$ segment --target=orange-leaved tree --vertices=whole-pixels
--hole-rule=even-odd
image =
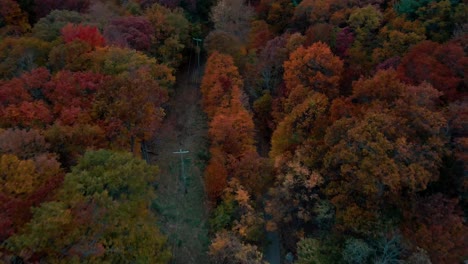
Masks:
[[[283,104],[284,112],[288,113],[295,106],[301,103],[311,91],[321,92],[331,99],[336,98],[339,94],[339,85],[341,76],[343,69],[343,62],[336,56],[335,56],[327,45],[321,42],[318,42],[307,48],[301,46],[291,53],[289,60],[284,63],[284,79],[286,86],[285,98]]]
[[[230,101],[230,94],[234,86],[242,90],[243,83],[232,58],[228,55],[222,54],[217,52],[213,52],[207,62],[204,76],[201,85],[201,90],[203,97],[202,99],[204,110],[207,114],[209,118],[213,118],[219,107],[226,106]]]
[[[381,224],[389,204],[397,207],[401,205],[402,199],[409,199],[415,192],[425,190],[429,183],[438,179],[443,156],[447,153],[447,138],[443,130],[447,123],[442,113],[436,108],[436,101],[440,93],[426,83],[416,87],[403,84],[397,79],[395,71],[381,71],[370,79],[362,79],[354,83],[354,93],[351,99],[362,107],[351,116],[344,116],[327,129],[325,143],[328,149],[323,159],[323,174],[329,175],[325,191],[336,208],[337,224],[346,230],[362,233],[374,232],[379,223]]]

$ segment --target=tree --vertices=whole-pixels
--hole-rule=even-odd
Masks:
[[[298,6],[295,8],[294,15],[292,19],[294,21],[302,28],[306,28],[311,25],[318,23],[323,23],[328,21],[332,13],[330,9],[331,9],[332,1],[328,0],[305,0],[300,2]]]
[[[232,57],[215,52],[208,59],[204,77],[201,84],[202,98],[204,109],[210,119],[210,125],[209,134],[211,141],[211,147],[210,151],[212,155],[211,159],[205,171],[205,176],[208,192],[212,199],[218,198],[226,186],[228,179],[235,178],[239,179],[243,183],[252,183],[252,186],[246,187],[250,190],[257,190],[263,187],[263,180],[259,175],[257,170],[263,168],[267,168],[267,164],[260,159],[254,148],[254,125],[251,114],[245,108],[246,103],[245,96],[242,90],[242,81],[236,67],[234,66]],[[254,184],[255,178],[259,181]]]
[[[218,146],[222,148],[223,152],[236,158],[240,157],[242,153],[253,148],[254,140],[254,125],[251,116],[244,108],[238,111],[224,111],[216,115],[210,123],[209,135],[213,146]]]
[[[1,109],[10,105],[16,105],[21,103],[25,101],[32,101],[32,97],[25,88],[24,82],[19,78],[15,78],[0,84],[0,95]]]
[[[324,128],[326,128],[326,124],[328,107],[328,100],[325,95],[318,93],[314,93],[291,111],[278,125],[272,136],[271,143],[272,145],[270,153],[270,157],[274,159],[282,155],[288,155],[284,152],[294,153],[294,150],[310,137],[314,137],[318,142],[323,136]]]
[[[119,145],[117,146],[113,145],[112,138],[107,138],[102,124],[84,123],[81,121],[76,124],[68,125],[61,125],[58,121],[44,131],[44,136],[50,144],[50,151],[59,155],[60,161],[66,169],[77,164],[79,158],[88,150],[92,149],[111,148],[123,148]],[[115,127],[115,132],[119,133],[118,127]],[[77,112],[75,116],[80,115]]]
[[[79,72],[75,73],[67,71],[60,71],[48,82],[44,86],[42,92],[51,104],[52,105],[54,114],[57,120],[60,124],[69,125],[76,123],[85,123],[90,121],[91,110],[96,92],[102,88],[106,79],[103,75],[90,72]]]
[[[24,72],[28,72],[37,67],[45,66],[48,59],[48,55],[51,47],[51,44],[35,38],[29,37],[23,37],[19,38],[5,38],[0,43],[0,79],[8,79],[19,76]]]
[[[464,71],[468,64],[468,59],[465,55],[463,49],[460,45],[453,43],[449,43],[441,45],[430,41],[425,41],[413,46],[403,58],[398,68],[399,77],[406,82],[417,85],[425,81],[429,82],[437,89],[443,93],[443,99],[450,101],[458,100],[464,91],[458,88],[463,86],[464,78]]]
[[[298,259],[297,264],[305,264],[307,263],[312,264],[317,264],[328,263],[326,256],[323,252],[323,246],[320,240],[311,238],[304,238],[297,243]]]
[[[383,17],[380,11],[375,7],[370,5],[366,7],[355,9],[348,18],[348,23],[354,34],[354,41],[351,48],[347,51],[350,57],[349,61],[354,65],[352,66],[357,68],[358,72],[365,73],[370,71],[373,65],[371,58],[373,50],[378,46],[377,38],[376,38],[378,30],[381,26]]]
[[[151,186],[157,172],[157,168],[147,165],[144,161],[134,158],[129,154],[115,153],[104,150],[94,152],[88,152],[66,177],[56,201],[44,203],[39,207],[33,210],[33,218],[20,233],[9,238],[4,246],[25,261],[45,261],[49,262],[62,261],[130,262],[137,261],[156,263],[165,263],[169,260],[170,254],[165,246],[165,239],[156,226],[155,216],[148,210],[150,202],[154,197],[154,192]]]
[[[15,155],[21,159],[31,159],[40,154],[47,153],[50,146],[45,140],[45,138],[41,134],[39,130],[23,130],[12,128],[0,131],[0,153],[4,154],[8,154]]]
[[[45,68],[38,68],[22,75],[3,84],[0,89],[0,94],[5,105],[0,105],[2,112],[1,126],[6,127],[14,127],[32,129],[46,129],[40,133],[47,138],[51,150],[60,155],[61,161],[64,165],[70,165],[74,163],[78,155],[82,155],[87,147],[101,147],[109,145],[109,141],[105,140],[103,128],[99,127],[99,119],[93,116],[93,110],[95,103],[95,93],[102,88],[104,83],[111,79],[100,74],[89,72],[77,72],[61,71],[52,76]],[[16,139],[19,135],[25,136],[25,140],[30,137],[28,133],[21,133],[15,136],[15,133],[9,133],[11,144],[7,144],[8,148],[18,150],[23,144],[27,144],[34,152],[34,145],[29,145],[28,141],[22,143]],[[15,153],[20,156],[24,154]]]
[[[234,160],[230,159],[229,167],[232,172],[233,170],[232,177],[239,180],[240,184],[242,184],[247,191],[255,197],[258,197],[264,193],[266,188],[272,179],[271,172],[271,166],[266,158],[262,158],[252,147],[251,149],[244,151],[241,155],[238,160]]]
[[[130,77],[138,71],[147,71],[151,77],[155,81],[162,87],[167,88],[171,87],[175,83],[175,78],[173,75],[173,70],[167,66],[159,63],[155,58],[149,57],[141,52],[134,50],[127,49],[116,47],[104,47],[85,54],[86,64],[84,64],[86,70],[108,75],[120,75],[123,77]]]
[[[294,109],[279,125],[272,135],[272,147],[269,155],[274,162],[275,180],[275,185],[270,191],[271,198],[266,207],[266,211],[272,215],[272,221],[279,226],[282,234],[293,234],[290,239],[294,240],[299,236],[298,232],[307,226],[309,228],[313,227],[319,230],[329,230],[333,221],[334,213],[331,205],[319,197],[320,191],[319,187],[323,187],[326,177],[320,172],[321,160],[326,151],[326,147],[323,140],[325,131],[329,125],[328,120],[328,110],[329,104],[325,94],[315,93]]]
[[[354,35],[350,27],[346,27],[337,33],[336,40],[335,52],[342,58],[345,58],[349,56],[348,51],[349,48],[351,47],[354,40]]]
[[[249,48],[255,49],[258,53],[260,52],[269,40],[273,38],[273,34],[270,32],[269,25],[263,20],[254,20],[251,25],[251,29],[249,35]]]
[[[210,150],[211,157],[209,162],[204,172],[205,176],[205,181],[206,191],[209,197],[212,201],[216,201],[216,199],[220,197],[224,189],[227,187],[228,173],[226,166],[226,162],[224,154],[218,147],[212,147]]]
[[[425,39],[425,29],[419,21],[408,21],[401,17],[397,17],[392,11],[388,11],[391,13],[386,15],[391,17],[389,23],[380,29],[378,37],[380,46],[373,51],[373,58],[375,63],[381,62],[387,59],[395,57],[402,57],[412,46],[417,44]]]
[[[18,78],[14,78],[1,84],[0,85],[0,99],[2,99],[2,103],[0,103],[0,111],[2,118],[0,121],[0,125],[4,127],[10,127],[19,126],[23,128],[37,127],[41,127],[53,121],[52,118],[49,107],[50,106],[40,99],[44,99],[41,90],[44,84],[49,80],[50,76],[49,72],[44,68],[38,68],[28,73],[24,73]]]
[[[404,234],[415,246],[425,249],[434,263],[455,263],[460,261],[467,255],[467,243],[468,229],[463,221],[463,214],[457,206],[457,200],[447,198],[440,194],[436,194],[425,198],[419,198],[405,213],[405,221],[403,227]]]
[[[153,27],[150,22],[146,18],[142,17],[128,16],[130,17],[122,17],[114,19],[107,26],[104,31],[107,42],[114,45],[131,48],[141,51],[149,51],[151,47],[151,36],[153,36],[155,31]]]
[[[273,125],[271,114],[272,108],[272,101],[273,99],[270,92],[266,91],[261,97],[254,101],[253,106],[254,115],[257,127],[262,135],[271,135],[271,129]]]
[[[92,52],[94,49],[94,47],[83,41],[78,40],[67,43],[60,44],[53,47],[49,54],[49,60],[48,64],[53,72],[57,72],[61,70],[79,71],[84,70],[82,71],[88,70],[87,67],[90,64],[87,64],[86,54]]]
[[[305,89],[306,94],[302,93],[297,94],[298,97],[302,97],[306,96],[307,92],[313,90],[324,94],[333,99],[339,95],[339,84],[340,78],[343,68],[343,62],[331,52],[330,48],[325,44],[321,42],[318,42],[307,48],[301,47],[291,53],[289,60],[284,63],[284,80],[286,84],[286,95],[292,99],[291,96],[294,96],[295,89]]]
[[[96,27],[90,26],[78,25],[74,25],[70,23],[62,27],[61,31],[64,41],[67,43],[77,40],[83,41],[89,44],[90,46],[95,47],[103,46],[105,44],[105,40]]]
[[[360,239],[351,238],[346,240],[344,249],[342,253],[343,261],[344,259],[346,263],[354,264],[363,263],[367,263],[371,254],[373,253],[373,249],[364,241]]]
[[[250,26],[250,20],[252,19],[253,13],[252,9],[248,6],[245,5],[243,0],[220,0],[216,5],[212,7],[211,14],[211,20],[213,21],[215,29],[218,30],[223,31],[236,37],[241,40],[247,40],[247,38]]]
[[[451,36],[457,24],[464,24],[463,14],[466,12],[466,5],[463,1],[437,0],[438,1],[430,0],[401,0],[395,7],[398,14],[403,14],[411,20],[419,20],[425,26],[428,39],[440,42],[448,40]]]
[[[63,1],[45,0],[34,0],[35,6],[34,10],[36,15],[36,19],[39,19],[48,15],[51,11],[56,10],[66,10],[79,12],[84,14],[88,9],[90,4],[90,0],[67,0]]]
[[[53,121],[53,117],[49,108],[43,101],[39,101],[29,102],[25,101],[17,105],[11,105],[5,108],[2,114],[2,119],[3,126],[8,127],[33,128],[42,128],[49,124]]]
[[[128,75],[117,76],[108,80],[96,95],[95,103],[93,105],[93,117],[97,119],[104,129],[109,140],[119,148],[125,148],[133,152],[137,142],[148,140],[152,137],[160,125],[165,114],[162,105],[168,98],[168,94],[167,87],[162,86],[152,75],[152,72],[148,69],[142,68]]]
[[[162,6],[158,4],[153,4],[151,7],[145,10],[144,17],[150,22],[154,29],[154,34],[152,38],[152,44],[149,52],[163,62],[175,68],[181,63],[183,57],[182,54],[182,50],[188,46],[191,41],[189,34],[191,24],[185,17],[183,10],[179,8],[171,9]]]
[[[0,6],[3,6],[0,10],[0,35],[18,35],[27,31],[31,27],[28,22],[28,18],[26,13],[22,11],[19,5],[16,1],[8,0],[0,0]]]
[[[15,155],[7,153],[13,149],[6,149],[4,145],[0,151],[0,169],[1,173],[0,182],[1,186],[0,191],[0,243],[20,230],[27,221],[31,220],[31,214],[29,209],[33,206],[37,206],[52,195],[61,182],[63,175],[60,165],[56,160],[54,155],[47,153],[41,153],[34,156],[29,159],[20,159]],[[2,134],[3,138],[7,139],[13,132],[7,132]],[[23,152],[27,150],[20,150],[17,152]]]
[[[395,71],[377,72],[372,79],[366,80],[362,79],[354,84],[353,100],[361,104],[361,113],[353,117],[346,117],[337,121],[326,131],[325,142],[329,149],[323,160],[324,172],[330,177],[326,189],[326,193],[336,207],[337,213],[337,220],[340,226],[358,233],[372,232],[378,221],[386,219],[379,215],[384,212],[382,207],[386,204],[398,204],[404,193],[409,194],[426,189],[429,183],[438,179],[438,169],[446,152],[447,139],[442,131],[446,123],[445,117],[435,108],[435,101],[440,94],[427,84],[416,87],[408,87],[397,80]],[[386,199],[384,204],[382,199]],[[372,228],[370,223],[374,223]]]
[[[252,182],[253,177],[258,178],[256,170],[262,167],[262,164],[255,163],[255,160],[246,161],[245,157],[255,158],[260,162],[258,155],[255,153],[254,142],[254,125],[251,115],[243,106],[240,98],[241,94],[238,88],[234,86],[231,96],[229,104],[224,106],[219,107],[219,113],[213,117],[210,123],[209,133],[211,140],[211,150],[213,155],[209,165],[206,170],[207,175],[217,176],[215,177],[221,181],[216,184],[214,180],[210,180],[211,184],[214,185],[226,187],[226,179],[236,177],[244,182]],[[258,184],[263,185],[260,183],[248,187],[253,189],[258,188]],[[221,188],[214,188],[217,190],[216,194],[220,195]],[[220,172],[216,172],[215,168],[221,167]]]
[[[411,264],[432,264],[431,260],[427,253],[424,249],[418,248],[417,251],[413,252],[406,261],[406,263]]]
[[[334,44],[335,34],[335,29],[333,25],[326,23],[318,23],[311,26],[306,30],[305,34],[306,40],[305,42],[306,46],[311,45],[316,42],[321,42],[325,43],[330,46]]]
[[[402,250],[401,246],[400,235],[394,235],[391,237],[384,236],[379,238],[374,242],[374,247],[376,252],[373,259],[374,263],[398,263],[400,260],[400,255]]]
[[[56,39],[61,36],[61,31],[63,27],[70,23],[73,24],[87,24],[90,18],[85,14],[81,14],[75,11],[61,10],[54,10],[46,16],[40,19],[34,25],[32,29],[32,35],[37,38],[46,41],[52,41]]]
[[[298,33],[290,34],[286,33],[276,37],[266,43],[266,45],[259,55],[258,63],[257,64],[261,86],[263,90],[269,90],[273,95],[280,94],[278,87],[281,83],[284,72],[283,64],[288,59],[291,52],[292,52],[302,45],[304,41],[303,36]]]
[[[19,160],[16,156],[12,155],[2,155],[1,158],[2,176],[2,180],[1,184],[2,186],[1,193],[10,196],[25,196],[30,194],[38,187],[40,179],[35,172],[34,162],[30,160],[24,161]]]
[[[205,49],[210,54],[216,52],[231,56],[234,60],[236,65],[241,66],[244,58],[243,49],[241,42],[238,38],[225,32],[216,30],[210,32],[205,39],[203,44]]]
[[[237,87],[239,90],[242,86],[242,81],[238,72],[237,68],[234,64],[232,57],[217,52],[213,52],[208,59],[201,85],[202,99],[203,107],[209,118],[213,118],[219,107],[224,107],[229,104],[233,87]]]
[[[273,30],[277,33],[281,33],[288,25],[292,16],[293,16],[295,7],[294,6],[293,1],[285,0],[276,1],[272,0],[261,0],[256,9],[259,14],[260,18],[265,20],[268,24],[272,25]]]
[[[222,201],[221,205],[228,205],[232,203],[234,207],[230,211],[231,215],[230,216],[231,223],[228,223],[228,226],[233,233],[245,242],[254,243],[258,244],[258,243],[262,242],[264,235],[264,220],[263,213],[257,210],[255,202],[251,196],[251,195],[239,181],[238,179],[232,178],[223,192]]]
[[[413,19],[416,17],[416,13],[418,9],[430,3],[430,2],[434,2],[434,0],[400,0],[394,7],[396,11],[400,14],[404,14]]]
[[[227,264],[261,264],[265,262],[262,259],[262,253],[258,251],[257,247],[247,244],[242,243],[240,239],[235,236],[235,235],[225,231],[217,233],[210,246],[209,254],[213,263],[218,264],[224,263]]]
[[[350,16],[348,20],[349,26],[352,28],[356,35],[356,41],[364,45],[366,44],[366,41],[372,41],[375,32],[380,26],[383,18],[381,12],[376,8],[372,6],[367,6],[367,7],[356,9]]]
[[[274,223],[274,226],[279,227],[279,231],[284,235],[289,234],[289,240],[295,240],[301,231],[305,226],[312,227],[322,230],[328,230],[333,220],[334,214],[331,206],[319,198],[318,188],[324,183],[324,178],[313,168],[304,155],[305,150],[296,151],[296,155],[285,160],[282,165],[277,159],[275,163],[276,179],[275,186],[270,191],[271,198],[267,203],[265,211],[272,216],[270,223]]]

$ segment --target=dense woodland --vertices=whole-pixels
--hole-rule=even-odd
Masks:
[[[264,252],[268,246],[267,233],[277,233],[280,238],[282,262],[304,264],[321,263],[361,263],[456,264],[468,259],[468,181],[467,177],[468,121],[467,81],[468,71],[468,2],[460,0],[212,0],[0,0],[0,262],[13,263],[170,263],[171,251],[166,238],[157,225],[158,212],[152,209],[151,202],[157,195],[158,167],[148,164],[148,148],[170,109],[166,104],[174,93],[177,73],[183,71],[200,55],[204,69],[199,87],[208,128],[209,150],[204,167],[204,175],[211,241],[207,251],[212,263],[235,264],[265,263]]]

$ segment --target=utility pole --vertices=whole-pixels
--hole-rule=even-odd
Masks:
[[[202,42],[202,39],[198,38],[193,38],[193,39],[196,43],[197,47],[197,51],[196,49],[198,56],[198,69],[200,66],[200,58],[201,48],[199,44]]]
[[[184,168],[183,154],[186,154],[190,152],[185,150],[180,149],[179,151],[175,152],[172,153],[176,154],[180,154],[181,164],[181,173],[184,184],[185,193],[187,191],[186,182],[186,178]]]
[[[200,75],[200,59],[201,47],[200,43],[202,42],[202,39],[198,38],[193,38],[193,39],[196,43],[197,47],[196,52],[197,50],[197,57],[198,65],[197,69],[198,71],[198,75]]]
[[[178,234],[179,224],[179,217],[180,211],[179,213],[179,208],[177,205],[175,224],[175,232],[174,232],[176,235],[173,242],[172,249],[172,255],[173,257],[171,263],[174,264],[175,262],[175,254],[176,242],[177,244],[179,238],[177,234]],[[186,180],[184,166],[183,155],[189,153],[189,151],[184,150],[180,149],[180,150],[172,153],[177,154],[181,155],[180,156],[181,164],[181,174],[183,179],[184,189],[184,194],[187,193]],[[179,195],[179,191],[177,191],[176,193],[177,197]],[[184,202],[183,198],[179,200],[182,201],[183,204]],[[177,183],[179,183],[179,180],[177,180]]]

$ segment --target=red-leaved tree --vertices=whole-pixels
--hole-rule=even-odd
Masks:
[[[62,28],[61,32],[65,42],[68,43],[76,40],[80,40],[85,42],[89,44],[94,47],[99,47],[105,45],[105,40],[97,28],[93,26],[75,25],[70,23]]]

